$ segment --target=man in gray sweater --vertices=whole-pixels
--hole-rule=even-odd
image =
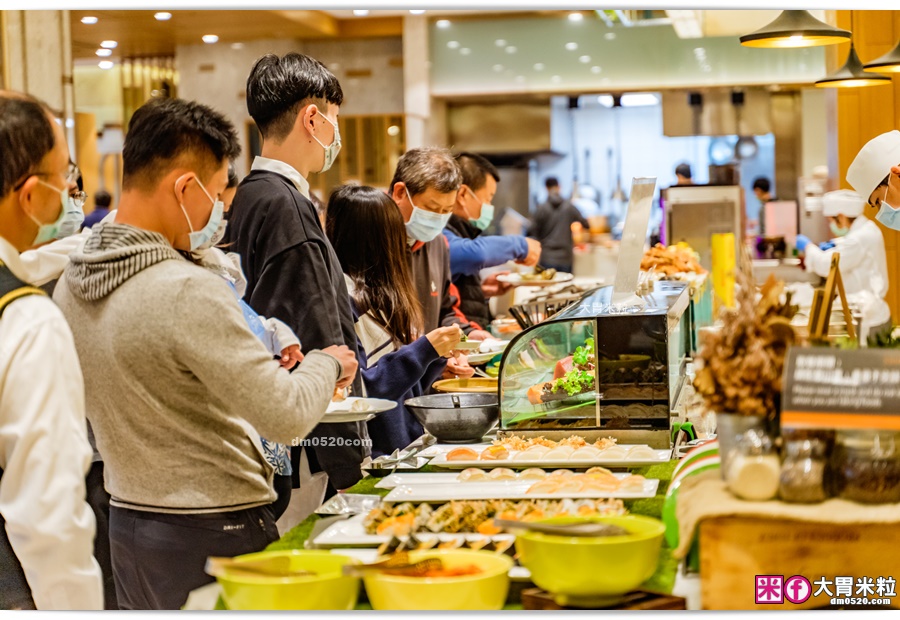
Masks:
[[[54,294],[72,329],[85,377],[87,411],[105,467],[105,485],[111,496],[110,545],[119,605],[124,609],[179,609],[190,591],[213,580],[203,572],[207,556],[231,556],[260,550],[278,537],[271,510],[273,469],[264,458],[259,435],[288,445],[301,439],[321,420],[336,386],[350,384],[358,364],[346,346],[311,352],[292,374],[282,369],[248,327],[234,295],[225,280],[184,258],[188,253],[207,246],[220,224],[228,161],[239,154],[238,139],[230,122],[207,106],[179,100],[154,99],[134,113],[124,145],[123,192],[115,221],[95,227],[82,253],[74,254]]]

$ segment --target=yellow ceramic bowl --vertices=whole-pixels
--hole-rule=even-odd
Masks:
[[[636,588],[653,575],[657,567],[665,526],[661,521],[648,517],[633,515],[585,518],[563,517],[545,520],[540,523],[557,524],[590,521],[620,526],[630,532],[628,536],[600,537],[568,537],[529,532],[522,532],[517,536],[516,545],[520,563],[528,569],[535,584],[554,595],[558,604],[577,606],[581,605],[590,606],[610,602]]]
[[[410,552],[410,561],[415,562],[426,558],[439,557],[447,568],[476,565],[482,569],[481,574],[459,577],[430,578],[395,576],[375,572],[364,577],[365,589],[374,610],[397,610],[410,611],[443,610],[451,611],[466,610],[501,610],[506,600],[509,586],[508,572],[514,563],[509,557],[495,553],[469,550],[431,550]]]
[[[224,602],[229,609],[238,610],[351,610],[355,608],[359,592],[359,579],[342,575],[343,564],[358,563],[355,559],[324,551],[288,550],[256,553],[235,557],[237,562],[289,556],[291,560],[291,569],[314,571],[316,576],[281,577],[251,576],[217,577],[222,588]]]

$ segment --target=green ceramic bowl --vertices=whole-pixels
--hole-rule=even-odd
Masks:
[[[656,570],[665,527],[659,520],[644,516],[629,515],[585,518],[563,517],[540,521],[549,524],[560,524],[589,521],[617,525],[628,531],[630,535],[594,538],[557,536],[525,531],[517,536],[516,546],[521,564],[529,570],[535,584],[555,596],[556,602],[561,605],[586,607],[613,603],[623,595],[635,589],[652,576]]]
[[[291,569],[315,572],[316,576],[283,577],[251,576],[226,576],[216,578],[222,588],[224,601],[228,608],[234,610],[351,610],[355,608],[359,592],[360,579],[343,575],[342,568],[347,563],[359,563],[352,558],[324,551],[298,550],[286,550],[254,553],[236,557],[236,562],[288,556],[291,560]]]

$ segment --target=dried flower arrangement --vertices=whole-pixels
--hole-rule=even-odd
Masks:
[[[700,363],[694,382],[694,387],[712,411],[766,417],[772,420],[776,415],[782,389],[782,375],[787,348],[796,342],[797,336],[790,322],[798,308],[791,304],[791,292],[785,292],[784,283],[771,276],[761,290],[761,298],[757,300],[756,289],[751,277],[740,271],[736,275],[736,282],[739,286],[734,309],[723,308],[720,314],[723,325],[719,330],[704,332],[701,338],[701,349],[697,358]]]

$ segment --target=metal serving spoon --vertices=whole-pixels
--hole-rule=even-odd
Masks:
[[[523,522],[499,519],[494,518],[495,526],[510,530],[525,530],[553,535],[581,537],[621,536],[630,534],[627,530],[619,526],[609,524],[590,522],[583,522],[568,524],[545,524],[530,522]]]

